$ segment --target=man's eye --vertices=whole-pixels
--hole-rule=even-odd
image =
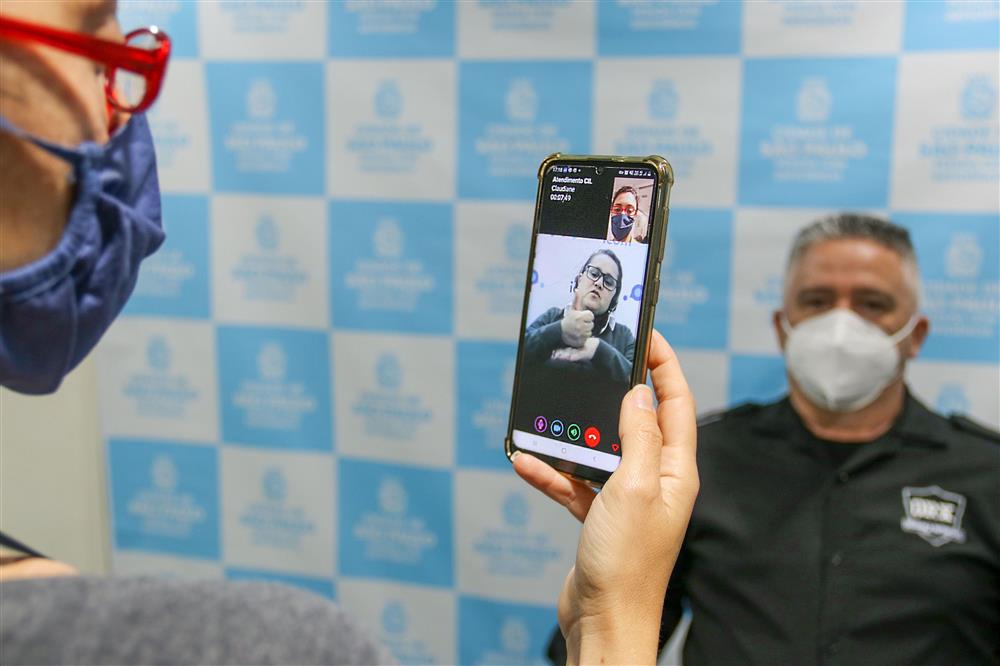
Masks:
[[[870,311],[885,312],[888,308],[888,304],[883,301],[866,301],[862,303],[862,307]]]

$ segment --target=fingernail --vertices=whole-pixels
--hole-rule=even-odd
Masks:
[[[652,393],[648,386],[642,384],[636,386],[632,392],[632,396],[633,404],[640,409],[650,411],[654,411],[653,406],[653,398]]]
[[[510,459],[512,463],[521,455],[521,451],[514,451],[511,456]]]

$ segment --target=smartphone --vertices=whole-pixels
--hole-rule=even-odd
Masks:
[[[510,459],[516,451],[528,451],[562,472],[596,487],[601,487],[620,463],[619,415],[622,399],[632,386],[645,381],[647,353],[659,288],[659,273],[664,251],[673,170],[663,157],[578,156],[554,154],[543,160],[538,173],[538,188],[505,453]]]

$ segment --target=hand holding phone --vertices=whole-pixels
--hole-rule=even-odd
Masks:
[[[677,557],[699,486],[696,464],[696,429],[694,401],[675,355],[662,336],[654,331],[647,361],[659,406],[655,407],[648,387],[634,387],[621,402],[622,463],[599,494],[583,483],[567,477],[531,454],[516,454],[513,468],[524,480],[566,508],[584,523],[575,564],[563,587],[558,606],[559,623],[567,640],[570,663],[655,663],[663,593]]]

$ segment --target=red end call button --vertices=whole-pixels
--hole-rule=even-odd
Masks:
[[[588,447],[593,448],[599,444],[601,438],[599,430],[595,427],[591,426],[586,429],[584,433],[584,441]]]

